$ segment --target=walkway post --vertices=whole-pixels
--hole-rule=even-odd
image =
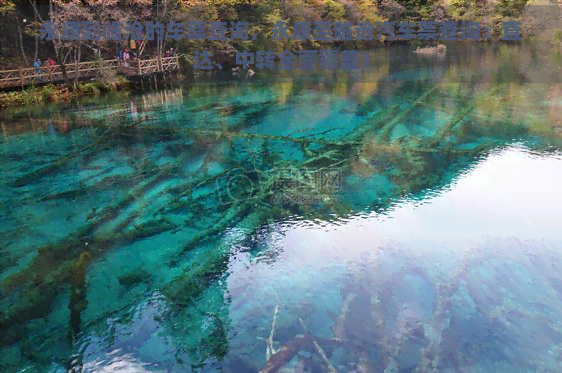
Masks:
[[[23,70],[20,65],[19,69],[20,81],[21,88],[23,91],[24,87],[24,77]]]

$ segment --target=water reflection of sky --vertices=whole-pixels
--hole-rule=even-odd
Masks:
[[[269,239],[269,251],[276,251],[276,261],[258,261],[252,264],[238,255],[231,267],[230,280],[231,289],[236,293],[237,286],[243,286],[246,292],[250,283],[255,284],[253,292],[260,293],[271,287],[273,293],[292,293],[299,288],[318,289],[328,282],[337,281],[354,263],[376,257],[381,248],[399,251],[403,249],[402,255],[432,257],[436,261],[446,257],[460,259],[464,250],[482,246],[487,250],[504,250],[516,240],[544,241],[551,244],[561,243],[561,234],[558,228],[561,220],[558,214],[562,206],[559,188],[562,183],[562,158],[532,158],[523,150],[514,148],[492,156],[458,179],[452,187],[435,197],[421,203],[407,202],[397,205],[388,215],[362,214],[345,222],[317,225],[309,223],[297,222],[283,229],[283,236]],[[532,246],[537,253],[546,247]]]
[[[462,177],[448,190],[420,206],[407,203],[393,211],[388,221],[375,223],[384,238],[415,242],[419,240],[433,240],[445,243],[452,243],[467,240],[475,242],[492,237],[517,237],[521,239],[543,239],[559,241],[562,236],[558,228],[561,221],[559,213],[562,203],[560,188],[562,181],[562,158],[532,158],[525,152],[519,149],[511,149],[502,153],[493,155]]]
[[[476,245],[490,240],[515,237],[521,240],[544,240],[552,242],[561,242],[562,234],[559,229],[562,219],[559,214],[562,209],[562,157],[537,158],[519,148],[512,148],[492,155],[468,172],[457,179],[451,187],[435,196],[421,202],[401,202],[385,215],[373,213],[359,215],[354,218],[332,224],[324,223],[320,225],[298,222],[285,232],[282,244],[284,253],[276,265],[282,265],[285,261],[305,262],[313,266],[326,266],[339,260],[358,259],[363,251],[371,251],[386,242],[398,242],[413,249],[431,252],[436,249],[431,243],[452,247],[460,251],[465,244]]]
[[[302,332],[295,324],[296,315],[303,317],[316,335],[328,337],[331,320],[328,312],[338,314],[341,300],[340,287],[352,271],[369,266],[373,268],[379,257],[391,264],[383,271],[392,271],[407,257],[416,257],[429,272],[441,272],[460,258],[465,250],[481,246],[500,255],[514,251],[532,250],[535,255],[550,249],[556,255],[561,240],[559,211],[562,207],[559,188],[562,183],[562,156],[534,157],[520,148],[510,148],[489,157],[458,178],[453,185],[421,202],[402,201],[385,214],[362,213],[350,218],[330,223],[315,223],[307,221],[286,222],[271,231],[263,233],[257,258],[238,244],[233,249],[226,284],[231,302],[228,308],[231,325],[230,348],[237,351],[248,349],[251,356],[263,360],[265,345],[258,337],[267,338],[271,324],[272,310],[278,301],[281,305],[276,339],[282,341]],[[167,306],[158,298],[136,307],[132,321],[108,326],[105,336],[92,336],[85,341],[84,354],[85,372],[102,372],[187,371],[176,361],[178,344],[169,329],[156,320],[165,317]],[[412,291],[405,287],[399,296],[426,311],[431,308],[423,303],[424,298],[431,299],[420,290]],[[521,301],[533,301],[529,292],[519,292],[514,297]],[[483,277],[477,270],[472,279],[480,285]],[[197,330],[180,332],[180,339],[187,333],[197,334]],[[542,275],[535,269],[529,272],[536,278]],[[394,251],[399,254],[389,258],[387,254]],[[538,329],[536,341],[544,335]],[[535,333],[529,325],[525,333]],[[230,236],[240,235],[234,229]],[[533,243],[524,245],[525,239]],[[493,287],[491,292],[500,292]]]
[[[281,307],[276,338],[282,340],[300,332],[294,325],[296,315],[306,318],[310,328],[318,335],[330,336],[328,312],[338,313],[339,287],[350,271],[365,265],[367,261],[376,261],[380,250],[402,252],[394,258],[399,262],[406,257],[418,257],[429,272],[437,269],[440,260],[453,262],[461,257],[464,250],[480,246],[492,251],[517,250],[527,246],[519,244],[526,240],[545,244],[529,246],[536,253],[561,242],[559,211],[562,207],[559,188],[562,183],[562,157],[532,157],[521,148],[511,148],[491,156],[457,179],[450,188],[422,202],[401,202],[385,215],[370,213],[334,223],[288,222],[264,235],[261,243],[263,251],[256,258],[238,245],[233,248],[226,285],[230,299],[229,318],[231,323],[230,348],[239,352],[246,348],[255,359],[263,359],[264,344],[258,337],[267,338],[273,308],[278,301]],[[112,346],[99,344],[93,336],[84,345],[85,370],[91,372],[139,372],[159,370],[178,371],[182,369],[174,357],[177,346],[169,336],[169,331],[159,326],[154,316],[163,312],[156,299],[138,307],[132,322],[111,327],[115,338]],[[419,289],[413,292],[405,286],[399,297],[408,298],[411,304],[421,304],[420,310],[431,307],[422,303],[431,299]],[[515,296],[523,301],[531,295],[519,293]],[[535,270],[533,276],[541,276]],[[231,235],[240,235],[236,230]]]
[[[310,324],[319,335],[330,336],[325,326],[331,321],[320,309],[338,313],[339,288],[352,271],[380,271],[375,276],[381,281],[409,258],[413,258],[432,275],[450,275],[450,270],[468,251],[476,248],[496,256],[498,261],[474,268],[466,284],[480,289],[481,299],[474,300],[489,311],[500,304],[506,290],[516,301],[535,309],[534,303],[540,296],[552,307],[558,302],[549,291],[547,279],[552,274],[541,272],[540,265],[517,264],[525,257],[539,255],[540,261],[560,255],[558,246],[562,242],[559,228],[561,220],[558,214],[562,207],[559,188],[562,183],[562,156],[534,157],[521,148],[510,148],[490,156],[458,179],[450,188],[422,202],[402,202],[385,215],[364,214],[336,223],[315,224],[300,221],[286,225],[270,237],[267,247],[276,254],[276,261],[252,259],[237,255],[230,268],[229,289],[234,299],[231,310],[234,325],[247,328],[249,309],[240,310],[252,300],[267,304],[269,315],[260,315],[266,325],[276,302],[284,304],[284,313],[299,314],[304,306],[311,305],[316,310]],[[403,284],[389,307],[398,310],[400,302],[407,302],[431,318],[431,290],[414,284],[412,289]],[[527,320],[527,326],[513,333],[529,337],[529,343],[549,345],[557,339],[538,327],[543,316],[539,316],[539,321]],[[461,304],[452,313],[466,319],[475,313],[473,301],[468,298],[470,307]],[[526,355],[516,352],[518,359],[532,360],[541,348]],[[382,259],[387,265],[382,272],[376,265]],[[507,369],[510,362],[506,360],[502,369]],[[520,344],[515,338],[508,343]],[[251,299],[240,294],[252,294]]]

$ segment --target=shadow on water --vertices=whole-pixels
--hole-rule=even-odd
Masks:
[[[202,372],[471,372],[510,371],[533,372],[559,367],[560,315],[559,227],[562,123],[562,87],[559,83],[539,84],[543,73],[538,64],[516,69],[526,50],[449,49],[444,60],[429,62],[401,47],[380,52],[372,69],[356,73],[331,72],[299,73],[266,83],[190,86],[109,103],[99,102],[20,117],[7,113],[2,120],[0,210],[0,366],[2,370],[113,372],[123,371]]]

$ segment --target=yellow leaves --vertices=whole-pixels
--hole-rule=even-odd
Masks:
[[[24,33],[28,35],[34,37],[38,36],[37,37],[41,36],[41,30],[43,26],[41,22],[31,22],[25,26]]]
[[[281,82],[276,84],[276,90],[278,91],[279,95],[279,103],[283,105],[284,104],[285,104],[287,98],[290,94],[292,90],[293,84],[292,80],[288,82]]]
[[[369,54],[369,66],[368,73],[364,74],[362,78],[362,82],[354,83],[352,90],[352,95],[357,102],[361,104],[365,103],[379,87],[379,82],[389,74],[389,64],[390,64],[388,55],[381,52],[377,51],[377,55],[372,58]]]
[[[556,84],[551,87],[547,96],[548,99],[553,101],[560,100],[562,97],[562,85],[560,84]]]
[[[293,22],[298,22],[307,21],[304,17],[305,11],[304,13],[305,5],[305,4],[303,0],[286,0],[289,5],[290,3],[290,9],[291,7],[290,15],[292,19],[293,17]]]
[[[474,21],[474,16],[473,11],[475,7],[471,1],[463,0],[443,0],[444,7],[447,13],[451,15],[454,19],[470,21]]]
[[[475,100],[475,105],[479,112],[487,115],[491,115],[492,119],[500,119],[503,114],[503,107],[501,98],[495,95],[483,94],[477,96]]]
[[[549,119],[547,113],[543,114],[539,114],[539,106],[532,86],[515,83],[507,83],[498,87],[482,92],[477,93],[474,97],[475,105],[479,113],[492,120],[503,120],[504,116],[508,115],[513,122],[521,122],[526,123],[530,127],[532,131],[542,133],[550,127],[556,126],[556,121],[562,126],[562,114],[558,118],[552,110],[556,107],[550,109],[551,119],[548,125]]]
[[[369,164],[368,160],[361,156],[352,160],[351,165],[351,169],[353,174],[361,176],[366,177],[370,176],[376,172],[376,168]]]
[[[256,5],[261,2],[257,0],[180,0],[181,4],[187,7],[191,7],[203,5],[219,6],[224,5],[230,6],[237,5]]]
[[[460,82],[459,79],[459,74],[460,70],[459,66],[455,65],[451,65],[448,69],[444,75],[443,80],[438,83],[440,91],[445,93],[452,94],[458,92]]]
[[[328,10],[328,18],[337,21],[343,20],[343,19],[345,15],[345,9],[343,5],[343,4],[337,2],[332,0],[325,0],[325,5]]]
[[[333,90],[333,94],[337,96],[344,97],[347,95],[347,88],[348,86],[347,81],[347,77],[344,73],[338,72],[337,79]]]
[[[354,97],[356,101],[360,104],[364,104],[367,100],[372,94],[372,93],[377,91],[378,86],[378,78],[376,81],[360,83],[356,83],[354,86]]]
[[[562,84],[552,85],[548,97],[550,101],[550,105],[548,116],[550,127],[555,128],[558,136],[562,135]]]
[[[87,5],[97,7],[97,6],[112,7],[119,5],[119,1],[117,0],[86,0]]]
[[[358,156],[351,163],[352,172],[357,175],[362,176],[369,176],[381,171],[380,167],[391,157],[399,155],[404,152],[404,147],[379,143],[375,138],[365,140]]]
[[[371,24],[375,24],[378,22],[383,22],[387,20],[380,15],[379,16],[379,11],[373,1],[369,0],[359,0],[357,7],[362,15],[364,23],[366,21],[373,23]]]
[[[553,133],[552,128],[548,120],[545,116],[540,115],[536,115],[538,116],[535,116],[530,120],[528,125],[531,132],[547,136]]]
[[[559,103],[562,98],[562,84],[558,84],[550,87],[547,97],[548,105],[545,112],[541,114],[539,113],[534,113],[528,121],[530,131],[546,136],[553,136],[562,137],[562,105]]]
[[[197,6],[204,5],[207,3],[205,0],[180,0],[180,4],[183,6],[188,8]]]
[[[373,93],[377,91],[381,79],[389,74],[389,64],[387,60],[387,63],[382,65],[365,75],[364,82],[356,83],[353,88],[353,95],[356,101],[361,104],[365,103],[369,97],[371,97]]]
[[[508,87],[507,97],[506,100],[513,110],[512,111],[512,118],[516,121],[525,117],[529,109],[530,109],[529,104],[530,100],[524,86],[516,83],[510,83]]]
[[[288,22],[288,20],[282,18],[280,10],[277,8],[270,13],[266,16],[266,20],[269,25],[272,25],[279,21],[286,22]]]
[[[383,155],[398,154],[402,152],[402,148],[396,145],[391,145],[385,144],[378,142],[376,138],[371,138],[373,139],[368,140],[363,144],[362,151],[363,156],[367,158],[372,158]]]
[[[0,0],[0,14],[3,14],[14,10],[15,9],[15,5],[14,2],[5,0]]]
[[[553,43],[561,43],[562,41],[562,29],[556,29],[556,30],[553,35],[552,39]]]

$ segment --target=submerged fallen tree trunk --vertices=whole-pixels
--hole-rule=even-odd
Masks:
[[[234,242],[226,242],[209,251],[208,255],[203,256],[202,262],[193,265],[184,273],[178,276],[165,286],[162,290],[163,295],[174,304],[185,306],[190,305],[198,297],[217,279],[227,271],[231,252],[230,249]],[[249,232],[253,232],[258,228],[261,221],[259,213],[251,210],[251,205],[247,203],[240,207],[240,213],[236,227],[241,227]],[[202,243],[203,235],[198,235],[185,246],[191,249]],[[214,231],[208,238],[217,238],[218,232]],[[222,226],[223,232],[228,226]],[[229,225],[233,225],[231,220]]]
[[[0,286],[6,296],[15,296],[14,289],[21,288],[19,298],[0,318],[0,326],[4,334],[0,339],[0,345],[12,342],[24,337],[23,329],[17,328],[26,322],[49,314],[57,294],[69,283],[74,282],[74,291],[79,291],[71,302],[71,327],[76,335],[81,329],[80,313],[84,306],[85,284],[82,272],[78,277],[74,270],[85,262],[79,256],[86,251],[92,254],[87,263],[95,260],[118,244],[123,245],[144,237],[171,230],[178,227],[163,220],[137,229],[130,229],[136,219],[141,213],[134,203],[149,193],[153,187],[166,180],[177,166],[154,170],[154,174],[125,197],[106,210],[96,221],[85,224],[83,230],[71,235],[58,245],[49,245],[39,249],[39,254],[27,268],[3,281]],[[385,124],[383,118],[390,120],[381,135],[386,136],[395,124],[412,111],[414,106],[393,117],[397,107],[389,109],[385,116],[381,115],[339,141],[330,141],[216,130],[175,128],[160,131],[150,127],[147,133],[160,134],[160,138],[173,137],[180,133],[188,133],[210,139],[212,144],[236,138],[250,140],[283,141],[306,145],[321,145],[320,149],[308,151],[304,161],[286,161],[297,168],[325,165],[346,165],[354,146],[362,142],[365,135]],[[179,264],[184,255],[200,247],[206,242],[216,240],[217,236],[250,216],[257,210],[255,219],[250,225],[255,228],[262,221],[273,220],[283,213],[294,212],[303,216],[303,211],[314,213],[314,208],[309,206],[298,206],[291,210],[285,205],[266,205],[263,209],[259,204],[274,192],[272,178],[263,182],[264,192],[251,202],[247,201],[233,205],[227,210],[217,209],[220,213],[225,212],[209,229],[197,233],[169,258],[171,266]],[[227,271],[230,251],[225,247],[211,249],[201,260],[190,265],[185,272],[163,287],[163,293],[172,303],[189,305]],[[309,335],[299,335],[270,355],[260,373],[275,372],[288,363],[303,349],[312,349],[326,362],[330,353],[328,346],[345,346],[345,326],[355,296],[350,294],[344,303],[334,331],[335,339],[327,340]],[[403,156],[408,151],[419,153],[431,153],[429,157],[438,158],[437,153],[444,151],[447,165],[452,158],[447,153],[466,154],[471,155],[490,147],[489,142],[476,149],[449,149],[445,151],[410,142],[394,144],[376,144],[379,151],[389,158],[387,163],[393,165],[414,163],[415,159]],[[193,189],[208,185],[218,177],[225,177],[225,172],[214,176],[199,176],[189,182],[182,181],[181,185],[158,192],[159,197],[166,193],[174,195],[166,206],[160,208],[154,216],[166,215],[171,209],[188,207],[193,201],[214,202],[210,194],[202,194],[185,202],[181,198]],[[382,353],[383,370],[394,360],[412,331],[405,327],[398,339],[384,338],[384,329],[379,329],[381,339],[374,338],[373,343]],[[380,326],[384,315],[382,305],[388,301],[405,272],[394,274],[380,293],[382,306],[372,306],[376,325]],[[424,351],[425,363],[428,367],[439,359],[441,341],[436,341],[434,350]],[[467,107],[440,133],[445,137],[464,118],[471,113]],[[367,352],[356,349],[355,353],[361,361],[361,369],[368,372],[374,371],[369,361]],[[441,310],[434,312],[435,318],[442,319],[445,312]],[[445,310],[449,307],[446,298],[439,306]],[[329,372],[336,370],[327,363]],[[272,165],[274,156],[266,159]],[[150,196],[146,201],[150,202],[157,199]],[[209,202],[209,210],[216,207]],[[194,208],[193,212],[207,211]],[[89,243],[88,249],[84,247],[85,241]],[[448,292],[444,298],[450,297],[452,293]],[[181,162],[180,156],[174,162]],[[404,185],[397,184],[400,190]],[[408,268],[410,273],[416,269]],[[437,330],[438,335],[444,331]]]
[[[431,89],[427,91],[423,94],[416,100],[405,110],[390,120],[380,131],[377,137],[379,143],[385,142],[388,138],[396,125],[416,108],[419,103],[423,101],[426,97],[437,89],[438,84]]]
[[[1,315],[0,324],[0,329],[7,328],[11,326],[20,325],[28,321],[46,316],[50,313],[53,304],[58,294],[66,289],[66,285],[75,273],[76,266],[82,266],[83,258],[79,258],[72,260],[63,260],[57,263],[56,269],[47,272],[43,278],[39,278],[33,281],[38,281],[38,284],[32,283],[22,289],[22,293],[6,312]],[[151,224],[150,231],[146,231],[141,227],[136,231],[114,236],[105,240],[95,241],[90,241],[88,247],[88,251],[92,257],[87,260],[89,262],[99,257],[112,247],[114,243],[118,242],[124,245],[134,242],[141,237],[148,237],[168,231],[175,228],[168,225],[158,226]]]
[[[305,335],[299,334],[292,339],[279,349],[276,353],[271,356],[259,373],[274,373],[276,372],[293,359],[296,354],[305,346],[310,342],[310,337]]]
[[[302,319],[302,318],[299,317],[299,321],[301,325],[310,339],[310,341],[314,347],[315,350],[321,358],[322,361],[326,368],[328,373],[337,373],[337,371],[331,362],[328,358],[324,350],[318,343],[312,335],[304,323]]]

